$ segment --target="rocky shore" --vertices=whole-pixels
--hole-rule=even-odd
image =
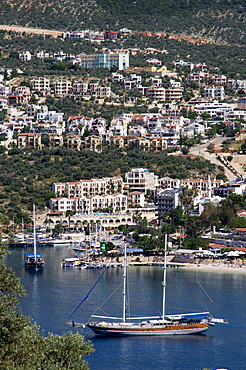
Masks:
[[[170,254],[167,259],[167,266],[173,268],[177,268],[194,269],[203,271],[224,272],[233,272],[246,273],[246,261],[240,258],[234,259],[199,259],[191,261],[191,259],[187,259],[183,258],[183,262],[175,262],[175,258]],[[163,257],[159,256],[128,256],[127,262],[129,266],[163,266]],[[96,259],[98,263],[105,265],[112,266],[123,263],[123,257],[112,257],[114,258],[100,256]]]

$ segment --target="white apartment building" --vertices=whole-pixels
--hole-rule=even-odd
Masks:
[[[150,77],[149,81],[151,86],[161,87],[162,85],[162,80],[161,78],[151,77]]]
[[[111,81],[116,83],[121,82],[125,81],[124,80],[124,76],[121,74],[114,72],[116,73],[112,73],[111,77]]]
[[[92,127],[93,119],[94,118],[87,118],[83,116],[70,116],[67,121],[68,131],[71,133],[78,134],[82,136],[83,135],[86,128],[90,129]]]
[[[233,182],[229,182],[222,184],[218,187],[214,189],[214,194],[224,198],[228,196],[228,195],[232,193],[241,195],[246,193],[246,183],[241,181],[235,181]]]
[[[216,100],[210,103],[199,103],[194,105],[194,109],[199,115],[203,113],[207,113],[209,114],[211,118],[220,116],[222,118],[226,120],[228,115],[233,112],[233,109],[231,105],[226,103],[220,103]]]
[[[119,212],[125,213],[127,209],[127,196],[122,194],[114,194],[110,195],[106,194],[104,195],[95,195],[87,197],[83,197],[67,198],[68,197],[51,198],[49,202],[49,206],[52,210],[61,212],[66,213],[66,211],[71,210],[75,211],[77,213],[92,213],[96,211],[110,210],[114,213]]]
[[[106,98],[111,96],[111,88],[110,86],[102,85],[100,86],[98,86],[95,90],[95,96],[97,97]]]
[[[244,90],[245,92],[246,88],[246,80],[239,80],[229,79],[227,85],[231,88],[237,90]]]
[[[213,75],[210,77],[210,81],[215,84],[218,85],[225,85],[227,82],[227,77],[224,75]]]
[[[59,79],[54,80],[54,93],[56,96],[63,97],[67,95],[68,95],[69,91],[70,93],[72,89],[72,83],[70,80],[61,78]]]
[[[42,113],[46,115],[48,114],[48,107],[45,105],[41,105],[31,104],[26,106],[26,112],[28,116],[34,116],[39,113]]]
[[[96,211],[111,209],[113,213],[120,212],[126,212],[128,206],[127,203],[127,196],[121,193],[119,194],[106,194],[101,196],[99,195],[95,195],[90,197],[90,211],[93,212],[94,210],[98,210]]]
[[[50,89],[50,80],[48,78],[42,77],[37,77],[33,79],[32,78],[31,85],[33,90],[36,91],[45,93],[49,91]]]
[[[177,206],[181,205],[180,197],[182,193],[182,189],[164,189],[166,190],[160,192],[157,196],[158,210],[158,214],[159,218],[163,213],[168,213],[172,210],[176,208]]]
[[[180,188],[182,180],[178,179],[174,179],[169,177],[163,177],[158,180],[158,187],[162,189],[167,189]]]
[[[144,193],[146,193],[148,189],[153,191],[157,191],[156,190],[158,186],[158,176],[153,173],[155,172],[149,172],[149,170],[148,169],[140,168],[134,168],[129,172],[125,173],[125,186],[126,186],[133,191],[138,191]]]
[[[55,111],[47,111],[49,112],[43,111],[45,112],[41,112],[37,113],[37,121],[41,121],[54,123],[59,122],[63,122],[63,119],[64,113],[60,113]]]
[[[142,77],[140,75],[134,74],[130,74],[130,79],[131,81],[135,81],[136,85],[140,85],[142,81]]]
[[[181,82],[179,81],[175,81],[177,80],[170,79],[169,85],[171,86],[169,87],[180,88],[181,88]]]
[[[218,187],[219,187],[223,184],[223,180],[219,180],[215,178],[213,179],[202,179],[196,178],[198,179],[185,179],[181,180],[181,186],[187,186],[196,188],[204,197],[207,193],[208,195],[208,191],[211,191],[211,193],[214,193],[214,190]]]
[[[166,100],[171,101],[175,100],[173,101],[181,100],[183,96],[183,88],[181,87],[170,87],[166,89]]]
[[[121,192],[123,188],[123,180],[121,176],[116,176],[116,177],[86,180],[81,180],[77,182],[57,183],[52,183],[52,190],[58,197],[62,196],[66,196],[67,198],[82,197],[87,197],[95,195],[104,194],[115,194]]]
[[[158,129],[151,130],[151,131],[146,137],[150,139],[156,137],[160,137],[166,140],[166,143],[167,147],[176,147],[180,138],[180,131],[163,129],[156,128]]]
[[[185,125],[181,130],[181,134],[184,136],[187,136],[188,138],[192,138],[197,135],[199,134],[201,135],[205,135],[205,127],[204,125],[197,122],[191,122],[193,123],[189,123],[186,127]]]
[[[128,79],[124,79],[124,86],[125,90],[130,90],[136,87],[137,87],[137,85],[136,81]]]
[[[209,73],[208,72],[200,71],[196,71],[198,72],[193,72],[188,75],[188,81],[191,82],[202,83],[208,80],[209,76]]]
[[[22,61],[30,61],[32,59],[32,55],[31,55],[30,51],[25,51],[21,53],[19,53],[19,59]]]
[[[135,191],[127,194],[128,202],[128,207],[144,207],[144,203],[145,197],[144,193],[138,192],[139,191]]]
[[[224,86],[216,86],[212,85],[214,86],[208,86],[204,87],[204,90],[202,96],[207,99],[211,99],[220,100],[220,101],[225,99]]]
[[[8,99],[6,98],[0,97],[0,110],[7,109],[9,108]]]
[[[6,97],[12,93],[12,87],[10,86],[6,86],[2,84],[0,84],[0,98],[5,97]]]
[[[165,88],[161,86],[153,86],[146,88],[146,94],[147,98],[154,100],[160,100],[164,101],[166,99]]]
[[[116,125],[112,125],[114,126],[110,127],[108,131],[109,131],[109,136],[120,136],[127,137],[128,133],[127,132],[127,127],[126,127],[122,125],[118,124]]]
[[[88,82],[80,81],[82,80],[74,82],[73,87],[73,93],[76,94],[82,95],[86,95],[89,89],[89,84]]]

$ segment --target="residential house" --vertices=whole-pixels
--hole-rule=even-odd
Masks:
[[[229,182],[222,184],[218,187],[214,189],[214,194],[219,196],[223,198],[225,198],[230,194],[237,194],[242,195],[246,193],[246,182],[238,181],[234,181],[236,182]]]
[[[158,138],[151,138],[150,141],[150,145],[152,150],[156,152],[159,152],[164,150],[167,149],[167,140],[164,138],[156,137]]]
[[[124,81],[124,77],[123,75],[116,72],[114,73],[112,73],[111,78],[111,82],[115,83],[122,82]]]
[[[92,54],[90,55],[80,54],[79,57],[81,60],[81,64],[82,68],[110,68],[114,66],[118,68],[118,70],[124,70],[128,68],[129,66],[129,54],[117,53],[105,53],[103,54]]]
[[[70,133],[66,135],[67,143],[67,148],[69,149],[78,151],[81,150],[82,146],[82,140],[80,135],[72,134],[74,133]]]
[[[118,31],[114,31],[108,30],[109,31],[105,31],[104,36],[105,39],[116,40],[118,37]]]
[[[181,205],[181,199],[182,189],[165,189],[157,194],[158,214],[159,218],[163,213],[168,213],[172,210],[176,208],[177,206]]]
[[[146,89],[146,94],[147,98],[154,100],[159,100],[163,101],[166,100],[166,94],[165,96],[166,91],[164,87],[160,86],[152,86],[147,88]]]
[[[40,92],[44,94],[50,91],[50,80],[48,78],[42,77],[37,77],[33,79],[32,78],[31,83],[32,89],[35,91]]]
[[[84,96],[82,95],[87,95],[88,93],[89,87],[89,83],[87,82],[85,82],[81,80],[77,81],[75,81],[73,85],[73,93],[76,94],[80,95]]]
[[[86,137],[82,143],[82,148],[97,152],[101,152],[102,148],[102,138],[99,136],[92,135],[87,137]]]
[[[226,85],[227,81],[227,77],[224,75],[212,75],[210,78],[211,83],[215,84],[216,85]]]
[[[180,101],[182,99],[183,95],[183,88],[181,87],[170,87],[165,90],[166,97],[165,95],[165,100],[170,101]]]
[[[41,140],[41,134],[39,133],[19,133],[18,135],[17,144],[18,148],[32,149],[36,148],[40,149],[42,147]]]
[[[58,123],[62,123],[64,132],[65,130],[65,122],[63,121],[64,113],[53,111],[48,111],[45,109],[41,110],[43,111],[38,111],[37,114],[37,121],[40,122]]]
[[[63,146],[63,136],[61,135],[59,135],[55,133],[51,133],[48,135],[49,139],[49,147],[52,149],[58,147]]]
[[[143,151],[148,152],[150,149],[150,140],[143,137],[140,137],[128,136],[128,147],[131,149],[141,149]]]
[[[179,179],[173,179],[169,177],[163,177],[159,179],[158,180],[158,188],[161,189],[180,188],[181,184],[181,180]]]
[[[64,97],[68,95],[72,90],[72,83],[70,80],[63,78],[58,78],[60,79],[55,79],[53,83],[54,93],[56,96],[60,97]]]
[[[123,179],[119,176],[114,176],[116,177],[100,178],[101,179],[81,180],[76,182],[58,183],[52,183],[52,190],[56,195],[57,197],[64,196],[69,198],[76,197],[88,197],[93,195],[112,194],[120,193],[123,188]]]
[[[32,59],[32,55],[31,55],[30,51],[25,51],[21,53],[19,53],[19,59],[22,61],[30,61]]]
[[[117,135],[113,135],[109,137],[109,143],[110,147],[120,148],[124,148],[125,146],[125,141],[123,136]]]
[[[154,172],[149,172],[149,170],[148,169],[140,168],[134,168],[129,172],[125,173],[125,186],[126,186],[133,191],[137,191],[141,192],[146,193],[148,189],[153,191],[157,191],[156,190],[158,186],[158,176],[155,175]]]
[[[213,99],[221,101],[225,99],[225,97],[224,86],[216,86],[212,85],[214,86],[205,86],[202,95],[207,99]]]
[[[128,206],[128,207],[132,207],[136,208],[140,207],[144,207],[145,194],[141,192],[137,191],[132,191],[134,192],[130,192],[127,194]]]
[[[13,95],[8,95],[8,99],[9,105],[14,106],[16,106],[20,104],[28,104],[31,98],[31,95],[29,87],[23,86],[21,86],[17,87]]]

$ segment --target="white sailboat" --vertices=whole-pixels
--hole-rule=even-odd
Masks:
[[[146,336],[188,334],[200,333],[206,331],[210,325],[214,325],[215,322],[226,323],[223,319],[214,319],[209,312],[199,312],[184,314],[166,315],[165,310],[166,291],[167,247],[167,235],[165,235],[165,245],[163,275],[163,279],[162,283],[163,287],[162,314],[158,316],[144,317],[127,317],[126,292],[127,262],[126,251],[126,246],[124,253],[123,291],[123,308],[122,317],[113,317],[92,315],[89,321],[84,325],[94,331],[95,334],[111,335]],[[81,326],[83,325],[72,322],[72,326]]]
[[[41,254],[37,252],[36,224],[35,206],[33,203],[33,233],[34,245],[34,249],[33,253],[30,253],[26,254],[25,267],[29,269],[42,269],[44,266],[44,260]]]

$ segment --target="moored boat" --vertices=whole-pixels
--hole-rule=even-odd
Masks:
[[[44,260],[41,254],[39,253],[28,253],[30,254],[26,254],[25,267],[31,269],[40,269],[44,267]]]
[[[68,257],[63,259],[61,265],[62,263],[62,267],[76,267],[82,265],[82,261],[83,262],[80,258],[76,257]]]
[[[83,325],[93,330],[95,334],[112,335],[143,336],[174,335],[178,335],[197,334],[206,331],[210,325],[214,325],[215,322],[225,323],[224,319],[214,319],[208,311],[182,314],[166,315],[165,312],[166,286],[166,280],[167,240],[167,236],[165,236],[165,244],[163,274],[163,279],[162,283],[163,287],[162,302],[162,312],[159,316],[137,317],[128,317],[127,314],[128,301],[126,296],[127,278],[127,269],[126,246],[124,249],[124,261],[123,284],[123,310],[122,317],[103,316],[93,315],[92,314],[88,322]],[[72,322],[72,326],[80,326],[82,325]]]
[[[33,205],[33,245],[34,249],[33,253],[26,254],[25,267],[25,268],[30,269],[41,269],[44,267],[45,263],[43,258],[41,254],[39,253],[37,253],[37,249],[36,230],[36,222],[35,209],[35,205]]]

